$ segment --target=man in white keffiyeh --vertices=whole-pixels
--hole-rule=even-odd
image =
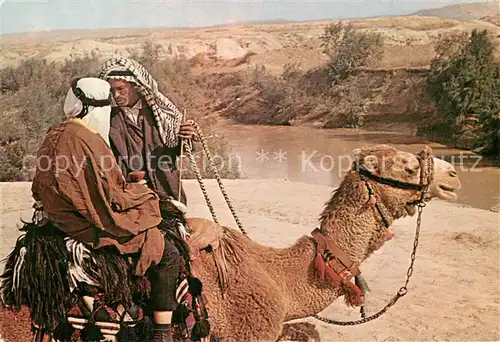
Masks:
[[[143,177],[148,187],[152,188],[160,197],[160,205],[164,222],[169,225],[168,230],[179,232],[179,221],[169,215],[169,207],[173,202],[181,206],[187,202],[183,190],[179,199],[179,172],[177,164],[182,139],[190,139],[197,140],[192,120],[183,121],[182,115],[175,105],[159,91],[157,83],[145,68],[133,59],[120,57],[110,59],[105,62],[98,77],[107,80],[111,86],[115,104],[111,113],[111,125],[109,135],[111,147],[124,174],[129,180],[136,180]],[[177,304],[175,298],[176,283],[179,273],[180,255],[174,244],[165,239],[167,253],[160,264],[162,273],[158,280],[152,279],[152,290],[158,299],[154,304],[155,334],[155,341],[171,341],[170,328],[172,314]]]

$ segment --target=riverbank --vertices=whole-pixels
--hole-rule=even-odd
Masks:
[[[497,285],[500,281],[498,253],[500,245],[498,227],[499,215],[485,210],[466,207],[462,205],[434,200],[424,209],[419,247],[417,254],[414,273],[408,287],[409,293],[384,315],[372,322],[354,327],[328,326],[311,319],[317,326],[323,341],[405,341],[416,340],[491,341],[500,339],[499,318],[500,291]],[[324,204],[330,196],[332,187],[279,180],[270,179],[266,180],[225,180],[224,185],[239,217],[251,239],[271,246],[282,247],[290,245],[301,235],[308,234],[317,226],[317,218]],[[397,236],[361,266],[371,289],[368,299],[367,313],[372,314],[384,306],[403,284],[410,259],[416,221],[415,217],[397,220],[392,227]],[[9,253],[18,235],[15,225],[31,217],[30,183],[0,183],[1,259]],[[212,218],[196,180],[185,180],[184,184],[188,196],[189,216]],[[237,227],[214,180],[206,180],[206,187],[221,223],[233,227]],[[339,320],[359,319],[357,310],[348,309],[339,300],[320,315]]]

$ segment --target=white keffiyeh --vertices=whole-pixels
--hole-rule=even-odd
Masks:
[[[88,105],[85,109],[85,105],[79,97],[74,93],[74,89],[70,88],[67,93],[63,108],[66,117],[71,118],[79,117],[84,109],[86,112],[82,118],[82,119],[91,129],[96,131],[105,141],[109,145],[110,118],[111,108],[109,101],[107,105],[94,106]],[[111,91],[110,85],[102,79],[90,77],[85,77],[78,80],[75,85],[83,94],[87,99],[104,101],[109,99]]]
[[[168,147],[176,147],[178,144],[178,135],[182,119],[182,115],[178,108],[165,96],[158,90],[158,84],[144,67],[136,61],[132,59],[123,57],[112,58],[105,62],[98,76],[100,78],[108,80],[111,79],[120,79],[134,83],[145,100],[152,110],[161,137],[164,144]],[[127,71],[134,75],[126,75]]]

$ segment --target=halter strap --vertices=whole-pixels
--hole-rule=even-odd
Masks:
[[[392,186],[392,187],[411,190],[423,190],[424,188],[423,184],[418,184],[410,183],[388,178],[377,176],[371,173],[367,170],[363,168],[358,169],[358,173],[370,179],[374,180],[379,183]]]

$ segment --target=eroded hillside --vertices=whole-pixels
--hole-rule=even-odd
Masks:
[[[271,71],[279,72],[286,63],[300,62],[302,68],[309,69],[325,63],[326,58],[321,51],[319,38],[330,21],[316,21],[273,24],[238,25],[193,29],[167,29],[71,31],[45,32],[3,36],[0,45],[0,66],[13,66],[23,59],[29,57],[45,58],[50,61],[62,61],[94,52],[101,58],[105,58],[117,55],[128,56],[148,41],[161,45],[161,56],[176,56],[183,55],[190,58],[198,54],[203,53],[225,59],[237,58],[250,54],[247,62],[251,65],[263,64]],[[394,68],[423,67],[427,66],[434,53],[433,46],[438,36],[464,31],[469,31],[475,28],[488,29],[495,33],[497,46],[496,52],[500,56],[500,28],[494,12],[482,20],[462,21],[432,17],[413,16],[399,17],[388,17],[346,21],[363,30],[382,33],[386,44],[383,57],[372,65],[373,68]]]

